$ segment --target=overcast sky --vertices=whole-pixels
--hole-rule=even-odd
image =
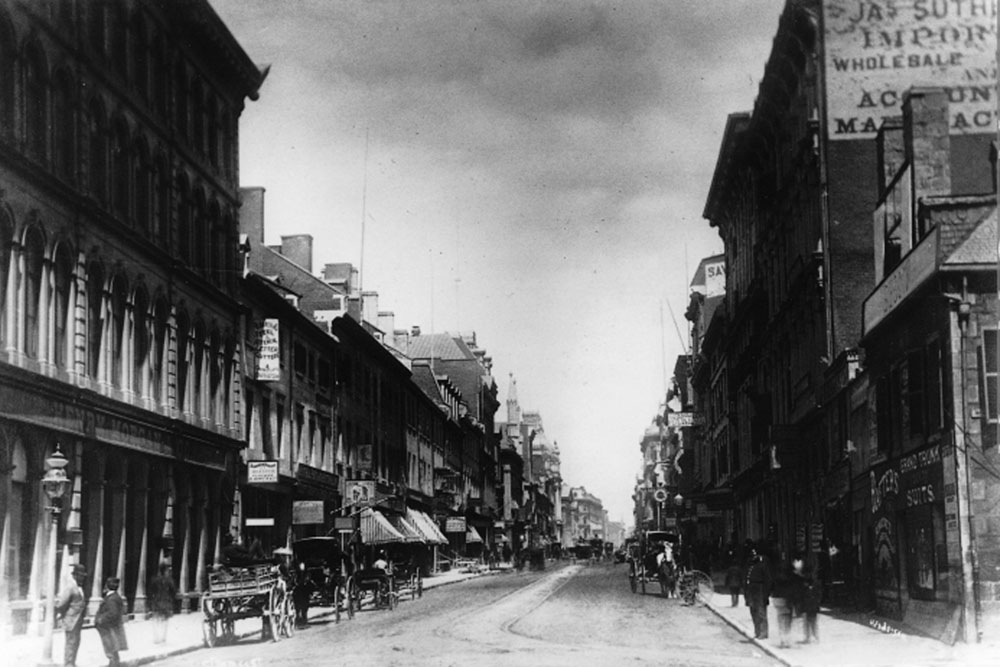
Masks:
[[[548,438],[561,447],[563,480],[601,496],[612,520],[631,520],[631,490],[640,468],[639,442],[664,397],[664,373],[685,350],[687,286],[700,259],[723,250],[718,234],[701,217],[727,114],[751,109],[784,0],[624,0],[620,2],[291,0],[209,0],[254,62],[272,65],[257,102],[248,102],[241,120],[241,186],[264,186],[266,241],[277,245],[281,235],[308,233],[314,236],[314,269],[343,260],[362,265],[363,289],[379,291],[379,309],[394,311],[398,328],[420,325],[424,331],[476,331],[478,343],[492,356],[502,404],[514,373],[522,409],[540,411]]]

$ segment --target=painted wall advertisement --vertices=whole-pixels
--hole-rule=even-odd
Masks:
[[[260,322],[257,332],[257,357],[256,380],[261,381],[277,381],[281,380],[280,369],[280,356],[279,323],[278,319],[266,318]]]
[[[948,88],[951,134],[995,132],[996,86],[997,0],[824,0],[825,68],[828,97],[828,133],[831,140],[872,139],[884,117],[900,116],[904,91],[914,86],[934,86]]]
[[[371,480],[348,480],[346,484],[345,495],[348,504],[366,506],[370,505],[375,499],[375,481]]]

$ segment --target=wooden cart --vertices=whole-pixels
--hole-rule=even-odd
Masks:
[[[203,633],[206,646],[213,647],[220,643],[229,642],[235,640],[235,621],[247,618],[260,617],[262,621],[262,636],[276,641],[294,634],[294,608],[290,589],[277,567],[272,564],[259,564],[240,567],[229,567],[210,573],[208,591],[201,596],[201,607],[204,615]]]

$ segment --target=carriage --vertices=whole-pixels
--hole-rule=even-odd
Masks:
[[[360,569],[348,578],[346,589],[349,609],[351,615],[360,610],[366,605],[376,609],[394,609],[398,601],[398,593],[393,576],[379,568]]]
[[[340,621],[342,613],[346,613],[349,619],[353,617],[354,608],[348,604],[347,591],[347,579],[343,574],[343,569],[346,558],[338,537],[310,537],[297,540],[292,545],[295,563],[298,569],[296,575],[296,587],[301,587],[300,596],[304,597],[307,606],[332,607],[336,623]]]
[[[235,621],[259,616],[262,620],[262,637],[276,640],[294,635],[294,609],[290,587],[277,566],[271,563],[258,563],[243,566],[223,567],[209,574],[208,589],[201,597],[200,605],[204,616],[203,625],[203,635],[206,646],[213,647],[220,643],[227,643],[235,640]]]
[[[629,581],[632,592],[646,594],[646,584],[651,581],[658,582],[661,594],[665,597],[672,597],[675,593],[685,604],[708,603],[714,593],[714,584],[710,576],[703,572],[685,567],[679,554],[681,545],[680,535],[667,531],[644,531],[636,537],[626,541]],[[664,544],[671,544],[675,557],[672,563],[657,563],[657,556],[664,551]]]

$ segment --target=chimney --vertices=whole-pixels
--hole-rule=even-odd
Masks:
[[[419,325],[413,325],[411,329],[411,335],[412,337],[416,337],[420,336],[421,332],[421,329]]]
[[[886,117],[878,131],[876,140],[877,144],[878,192],[879,199],[883,196],[892,180],[897,175],[905,160],[905,148],[903,122],[903,118],[898,116]]]
[[[280,253],[291,261],[304,269],[311,274],[312,270],[312,251],[313,237],[308,234],[281,236],[281,248]]]
[[[351,295],[347,299],[347,313],[351,318],[360,323],[362,319],[361,301],[360,297]]]
[[[392,341],[395,333],[394,320],[394,311],[378,311],[377,316],[377,327],[386,334],[387,338]]]
[[[363,291],[361,295],[362,316],[364,321],[377,326],[378,320],[378,291]]]
[[[906,157],[913,169],[913,204],[927,196],[951,194],[949,115],[949,107],[947,95],[943,89],[914,87],[904,94],[903,108]]]

